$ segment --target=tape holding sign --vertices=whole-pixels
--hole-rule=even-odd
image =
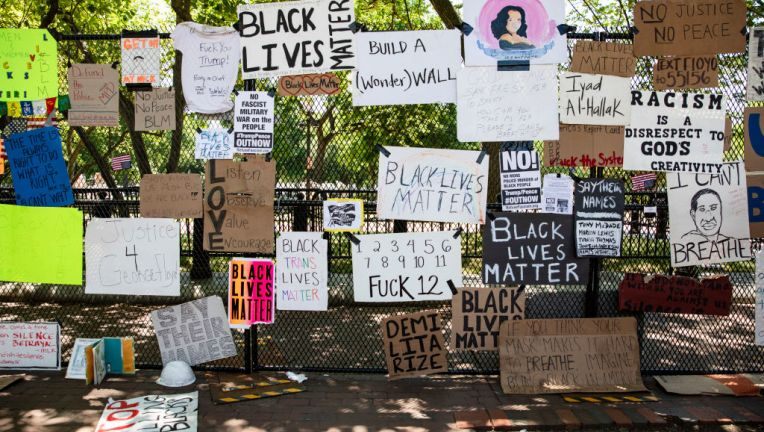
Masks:
[[[501,162],[500,166],[502,211],[528,210],[542,209],[541,196],[541,179],[539,159],[537,151],[530,146],[527,150],[502,149],[500,153]]]
[[[272,260],[262,259],[234,258],[229,263],[228,321],[231,328],[249,329],[252,325],[257,323],[270,324],[274,322],[275,302],[274,273],[274,265]]]
[[[654,275],[647,277],[641,274],[627,273],[619,286],[619,311],[697,314],[725,316],[729,315],[732,298],[733,288],[727,275],[721,275],[715,277],[705,278],[699,281],[691,277]]]
[[[249,154],[264,154],[272,151],[274,143],[273,127],[274,123],[274,98],[266,92],[246,91],[240,91],[236,97],[235,103],[234,140],[234,152]]]
[[[525,288],[507,287],[497,288],[479,287],[477,288],[460,288],[453,296],[451,301],[452,309],[452,349],[457,350],[496,351],[499,345],[499,332],[501,324],[508,320],[516,320],[524,318],[526,302]]]
[[[60,326],[57,322],[0,322],[0,370],[6,369],[27,370],[60,370],[61,363]]]
[[[624,140],[624,126],[601,126],[560,124],[559,141],[544,141],[544,166],[589,167],[619,167],[623,166]]]
[[[324,311],[328,309],[328,264],[327,260],[328,242],[320,232],[282,232],[276,242],[276,282],[277,296],[276,305],[279,310],[305,310]]]
[[[619,180],[591,179],[585,179],[577,182],[574,198],[576,233],[576,253],[578,257],[617,257],[621,255],[621,245],[625,199],[623,182]]]
[[[560,122],[570,124],[609,125],[628,125],[631,117],[630,91],[631,79],[606,75],[599,75],[565,72],[560,76],[560,99],[559,103],[560,115]]]
[[[388,372],[388,378],[392,380],[401,378],[427,375],[448,370],[447,351],[442,329],[442,321],[439,312],[435,310],[395,316],[384,319],[381,323],[381,327],[385,349],[385,356]]]
[[[631,44],[609,42],[589,41],[580,40],[574,45],[570,67],[570,71],[589,74],[596,74],[611,75],[623,77],[630,77],[634,76],[635,72],[636,59],[633,54],[633,45]]]

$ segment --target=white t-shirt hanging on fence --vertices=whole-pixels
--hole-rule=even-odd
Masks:
[[[182,81],[184,97],[190,111],[206,114],[220,113],[229,111],[234,107],[230,96],[237,78],[240,58],[240,40],[238,32],[232,27],[214,27],[191,22],[184,22],[177,25],[172,34],[175,49],[182,53]]]

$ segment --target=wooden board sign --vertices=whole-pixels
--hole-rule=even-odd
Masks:
[[[290,75],[280,77],[277,90],[278,95],[283,96],[301,96],[332,95],[340,92],[340,80],[338,76],[332,73],[324,73],[322,74]]]
[[[727,316],[730,311],[732,292],[732,286],[728,276],[722,276],[707,278],[699,281],[692,277],[655,275],[646,277],[645,275],[634,273],[627,273],[619,286],[619,310],[633,312],[653,312],[716,315]]]

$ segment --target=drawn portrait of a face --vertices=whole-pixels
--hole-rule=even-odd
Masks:
[[[516,49],[526,49],[534,47],[533,43],[527,38],[528,25],[526,21],[525,12],[521,7],[515,6],[506,6],[500,10],[495,19],[491,23],[491,32],[498,41],[501,49],[509,50]]]
[[[691,237],[702,237],[708,240],[720,240],[728,237],[720,233],[722,226],[722,201],[720,196],[716,191],[706,188],[700,190],[693,195],[690,204],[690,215],[695,227],[695,229],[684,234],[682,238]]]

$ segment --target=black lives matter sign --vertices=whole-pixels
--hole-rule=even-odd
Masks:
[[[577,182],[574,197],[576,242],[576,252],[578,257],[616,257],[621,255],[622,222],[625,203],[623,182],[618,180],[598,179],[585,179]]]
[[[452,334],[451,345],[454,350],[483,350],[492,351],[498,349],[500,326],[504,321],[523,319],[525,310],[526,298],[524,287],[514,288],[497,288],[479,287],[477,288],[460,288],[452,298]]]

